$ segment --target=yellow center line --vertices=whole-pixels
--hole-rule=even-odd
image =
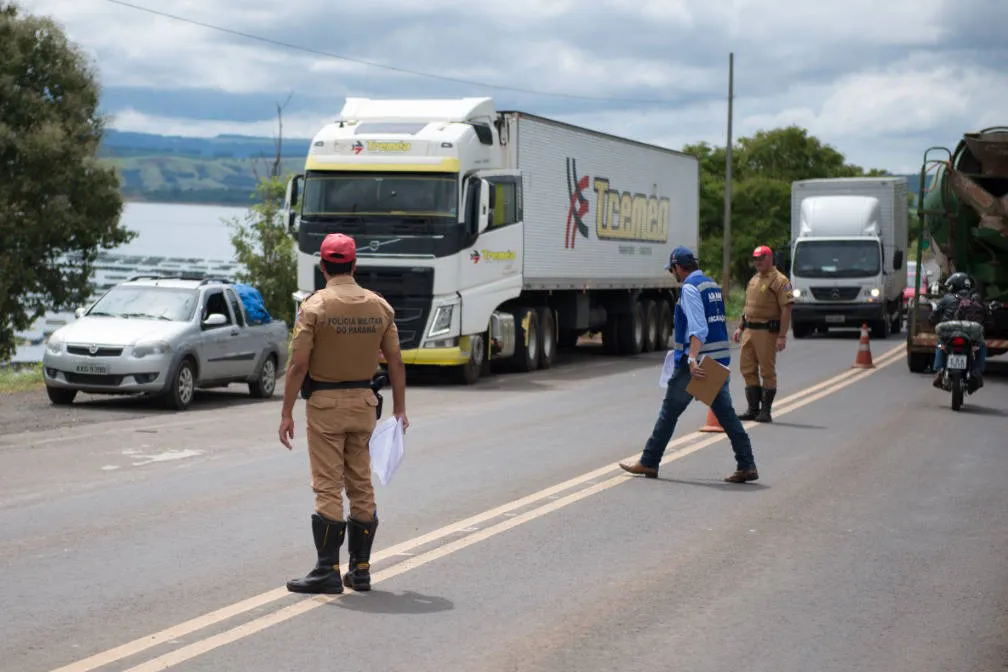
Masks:
[[[290,595],[284,586],[260,594],[59,668],[52,672],[87,672],[225,621]],[[631,475],[621,474],[568,495],[418,555],[414,555],[372,575],[372,584],[389,579],[443,557],[626,481]],[[128,670],[134,672],[164,669],[260,631],[342,597],[338,596],[313,596],[218,634],[167,653]],[[442,539],[619,470],[618,463],[611,464],[425,534],[389,547],[373,555],[372,563],[394,556],[407,554],[411,550]],[[906,347],[900,344],[874,359],[876,369],[852,369],[781,399],[775,416],[781,416],[838,391],[897,361]],[[708,437],[694,444],[667,454],[661,464],[680,459],[701,449],[727,439],[727,435],[692,432],[668,443],[668,449],[689,444],[702,437]],[[748,429],[760,423],[748,422],[743,425]],[[624,459],[635,459],[639,453]]]

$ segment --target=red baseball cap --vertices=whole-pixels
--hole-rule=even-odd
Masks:
[[[753,258],[759,258],[765,256],[774,256],[771,248],[765,245],[762,245],[755,248],[753,252]]]
[[[320,254],[321,258],[327,261],[335,263],[347,263],[356,260],[356,246],[354,240],[350,237],[341,233],[333,233],[327,235],[322,242],[320,249]]]

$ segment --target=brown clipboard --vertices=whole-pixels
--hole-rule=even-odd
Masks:
[[[698,366],[705,371],[706,375],[703,379],[692,377],[686,388],[686,392],[709,407],[727,380],[730,372],[729,368],[710,357],[703,357]]]

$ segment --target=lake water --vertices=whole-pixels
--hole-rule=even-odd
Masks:
[[[208,272],[229,279],[240,268],[235,262],[227,221],[233,218],[243,218],[248,212],[247,208],[178,204],[146,203],[125,203],[121,217],[122,226],[138,233],[133,241],[116,249],[102,253],[91,279],[94,290],[99,293],[137,273],[150,272],[172,273],[180,271]],[[62,313],[50,312],[17,337],[29,342],[18,347],[13,363],[41,362],[44,341],[51,332],[76,318],[71,311]]]

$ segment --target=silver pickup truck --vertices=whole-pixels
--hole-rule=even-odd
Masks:
[[[77,310],[77,319],[52,333],[43,353],[44,382],[51,402],[60,405],[71,405],[78,392],[105,394],[143,394],[163,397],[168,406],[181,411],[190,406],[197,388],[222,387],[235,382],[247,382],[251,396],[266,398],[273,395],[279,373],[287,364],[288,326],[281,320],[252,325],[242,301],[232,285],[222,280],[148,276],[137,276],[110,289],[90,306]]]

